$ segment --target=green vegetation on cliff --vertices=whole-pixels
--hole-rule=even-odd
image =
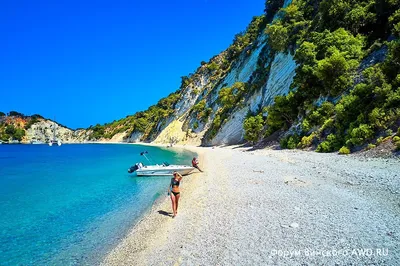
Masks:
[[[25,126],[32,120],[31,117],[25,116],[24,114],[14,111],[10,111],[7,117],[5,113],[1,112],[0,113],[0,141],[2,141],[6,142],[14,140],[21,141],[25,135],[26,134],[25,130]]]
[[[103,125],[98,124],[87,129],[92,130],[89,138],[92,140],[98,140],[102,138],[111,139],[115,134],[124,132],[129,134],[133,132],[143,133],[142,140],[147,140],[153,136],[161,125],[160,123],[166,118],[173,114],[175,106],[180,97],[180,90],[162,99],[155,105],[149,107],[146,111],[138,112],[132,115],[114,122]],[[182,83],[188,82],[186,78],[182,78]]]
[[[285,132],[290,128],[290,133],[280,142],[283,148],[303,148],[317,144],[317,151],[324,152],[340,151],[345,154],[349,150],[372,142],[381,135],[385,135],[398,128],[400,120],[400,38],[400,0],[363,0],[359,1],[345,0],[293,0],[292,4],[279,10],[277,14],[278,18],[268,25],[266,31],[270,47],[276,52],[292,53],[297,64],[296,73],[290,94],[276,97],[274,104],[266,109],[267,116],[258,123],[266,123],[265,137],[279,130]],[[361,63],[368,57],[374,57],[373,52],[387,52],[386,57],[377,55],[373,64]],[[253,141],[249,135],[245,126],[247,140]],[[266,1],[277,3],[281,1]]]

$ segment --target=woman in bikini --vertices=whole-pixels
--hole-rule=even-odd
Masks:
[[[173,178],[171,178],[171,182],[169,187],[168,190],[168,194],[170,195],[172,203],[173,215],[172,217],[174,218],[177,214],[179,198],[180,198],[180,192],[179,188],[180,182],[182,179],[182,175],[177,172],[174,172],[173,174]]]

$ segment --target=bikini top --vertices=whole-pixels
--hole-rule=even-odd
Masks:
[[[180,181],[176,180],[174,179],[176,178],[172,178],[171,181],[171,185],[172,187],[177,186],[179,187],[180,183]]]

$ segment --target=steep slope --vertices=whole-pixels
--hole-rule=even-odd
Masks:
[[[170,140],[185,143],[208,145],[233,144],[243,142],[244,138],[243,122],[248,114],[259,112],[265,106],[272,104],[275,96],[287,93],[292,82],[296,65],[291,54],[273,53],[268,46],[268,37],[264,30],[267,23],[267,16],[255,17],[243,36],[252,31],[256,34],[253,40],[240,50],[235,58],[227,58],[231,48],[235,43],[226,51],[217,56],[218,60],[211,60],[207,67],[214,63],[219,72],[212,72],[206,74],[197,72],[200,81],[190,83],[182,92],[180,101],[176,104],[174,118],[166,128],[154,141],[158,143],[164,143]],[[224,101],[224,92],[233,97]],[[285,6],[289,5],[291,1],[282,1],[281,5]],[[180,121],[181,127],[177,127],[177,123],[173,121]],[[228,60],[229,68],[223,68]],[[244,87],[239,90],[235,87]],[[201,92],[199,96],[196,92]]]
[[[400,1],[337,1],[297,0],[284,2],[283,7],[276,15],[272,23],[267,25],[266,30],[259,30],[255,39],[240,51],[239,55],[231,61],[229,69],[218,76],[219,80],[202,93],[200,97],[192,98],[183,112],[175,113],[175,120],[183,121],[181,129],[174,123],[154,141],[163,142],[169,139],[206,145],[235,144],[247,140],[255,142],[272,135],[281,136],[280,143],[283,148],[313,148],[321,152],[339,151],[344,153],[365,148],[371,149],[383,142],[391,141],[400,149],[399,130],[400,121],[399,56]],[[283,1],[266,1],[276,7]],[[200,90],[207,86],[202,83],[202,87],[191,89]]]
[[[158,143],[181,142],[208,145],[237,143],[243,141],[243,120],[249,112],[256,112],[264,102],[272,102],[275,95],[272,91],[274,89],[278,92],[287,91],[293,76],[293,61],[290,55],[278,55],[275,60],[267,45],[267,36],[264,31],[268,20],[266,15],[254,17],[246,31],[236,36],[232,45],[225,51],[214,57],[208,62],[203,62],[194,74],[182,78],[182,86],[176,93],[180,98],[171,104],[169,115],[156,119],[157,123],[150,123],[144,128],[139,128],[135,125],[142,123],[136,114],[116,122],[120,124],[131,125],[124,131],[127,135],[124,140],[129,142],[142,141],[154,141]],[[221,100],[220,91],[226,92],[230,89],[241,84],[246,88],[239,92],[234,91],[235,97],[234,101],[235,106],[225,105]],[[270,83],[275,81],[283,83],[286,88],[276,88],[270,89],[267,84],[270,69],[272,74]],[[148,117],[154,118],[152,106],[147,111],[141,112],[141,117],[148,121]],[[104,128],[104,136],[109,138],[106,133],[111,131],[108,123]],[[291,1],[282,1],[281,5],[288,5]],[[286,74],[279,74],[284,70]]]

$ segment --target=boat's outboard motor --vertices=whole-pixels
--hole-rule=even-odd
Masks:
[[[132,166],[128,169],[128,173],[132,173],[139,169],[139,168],[138,164],[134,164],[136,165]]]

